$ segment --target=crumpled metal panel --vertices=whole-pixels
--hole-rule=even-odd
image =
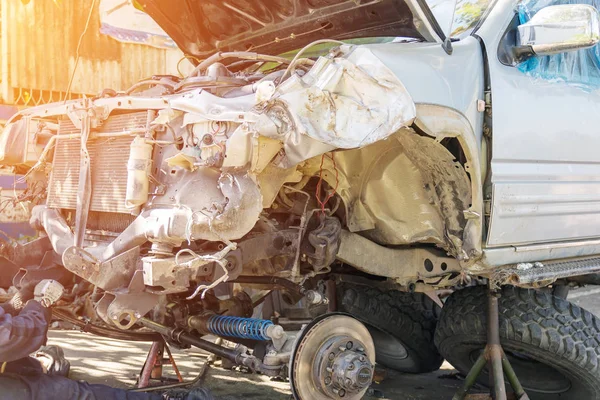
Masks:
[[[362,147],[387,138],[399,129],[412,123],[416,115],[415,105],[410,95],[402,83],[368,48],[345,48],[344,57],[320,58],[307,74],[302,77],[296,75],[271,90],[272,94],[254,106],[255,111],[246,113],[247,124],[239,126],[228,141],[227,157],[224,167],[239,167],[249,163],[252,155],[250,145],[244,153],[239,147],[251,142],[248,138],[257,134],[282,141],[284,154],[279,163],[279,167],[288,168],[308,159],[335,149],[346,149]],[[229,115],[231,110],[219,111],[219,115]],[[264,96],[266,90],[256,89]],[[265,86],[273,83],[264,81]],[[347,59],[351,54],[353,61]],[[205,116],[207,110],[201,109]],[[236,106],[240,106],[238,98]]]
[[[335,169],[337,169],[339,182],[337,192],[342,198],[346,207],[348,229],[352,232],[357,232],[379,244],[392,245],[406,245],[420,242],[436,244],[456,256],[461,254],[464,227],[466,223],[463,211],[468,210],[471,199],[470,181],[465,171],[445,148],[430,138],[419,136],[407,127],[386,140],[378,142],[364,148],[335,153],[336,168],[330,159],[325,159],[323,164],[324,178],[331,186],[335,185]],[[321,165],[321,157],[308,161],[301,169],[307,176],[316,173]]]

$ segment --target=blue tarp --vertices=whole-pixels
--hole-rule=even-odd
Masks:
[[[552,81],[560,81],[579,86],[590,91],[600,88],[600,44],[591,48],[548,56],[533,57],[518,65],[519,70],[534,78]],[[600,8],[600,0],[526,0],[520,3],[518,10],[521,25],[529,20],[542,8],[553,5],[576,4],[582,4],[591,5],[598,9]]]

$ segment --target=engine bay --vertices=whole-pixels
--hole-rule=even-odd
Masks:
[[[98,97],[26,109],[11,120],[0,138],[0,163],[24,174],[31,188],[43,188],[31,196],[31,224],[40,234],[39,239],[3,248],[3,258],[22,269],[13,281],[17,287],[43,276],[63,281],[71,292],[55,311],[62,318],[88,330],[112,337],[143,340],[158,332],[180,345],[197,343],[196,333],[270,342],[262,357],[249,356],[243,349],[230,357],[236,362],[272,375],[285,374],[296,338],[266,319],[280,314],[261,310],[261,303],[275,290],[287,305],[302,304],[295,314],[309,318],[334,309],[329,277],[332,270],[392,279],[408,287],[417,283],[446,287],[464,279],[461,262],[470,259],[467,221],[462,212],[471,206],[471,181],[456,155],[430,137],[415,132],[416,106],[402,83],[368,48],[344,45],[337,45],[317,59],[302,58],[302,49],[292,60],[249,52],[219,53],[202,61],[188,77],[154,76],[123,92],[104,90]],[[373,373],[359,351],[352,360]],[[402,267],[379,266],[388,257]]]

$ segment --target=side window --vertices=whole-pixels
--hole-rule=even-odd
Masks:
[[[581,87],[587,90],[593,90],[600,89],[600,44],[591,48],[540,57],[532,57],[521,63],[516,67],[522,72],[536,79],[548,81],[560,81]],[[519,24],[527,23],[541,8],[553,5],[572,4],[582,4],[591,5],[600,10],[600,0],[524,0],[519,4],[518,9]]]
[[[470,35],[473,30],[481,19],[493,0],[427,0],[428,5],[436,18],[440,26],[448,36],[459,39]]]

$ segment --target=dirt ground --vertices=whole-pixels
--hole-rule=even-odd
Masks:
[[[67,357],[71,363],[71,377],[94,383],[101,383],[123,388],[131,388],[135,383],[136,378],[143,363],[150,344],[112,340],[74,331],[51,331],[48,344],[57,344],[63,347]],[[433,373],[416,375],[398,373],[387,371],[387,377],[379,384],[374,384],[367,399],[412,400],[422,399],[433,400],[443,400],[450,399],[462,381],[450,364],[444,363],[441,369]],[[204,377],[203,385],[211,389],[216,398],[220,400],[257,399],[290,399],[289,383],[273,381],[265,376],[231,371],[221,368],[218,362],[209,367]],[[195,350],[181,351],[174,349],[174,357],[185,379],[194,379],[207,359],[207,354]],[[591,287],[570,292],[569,300],[600,316],[600,287]],[[165,374],[174,377],[171,367],[165,367]]]

